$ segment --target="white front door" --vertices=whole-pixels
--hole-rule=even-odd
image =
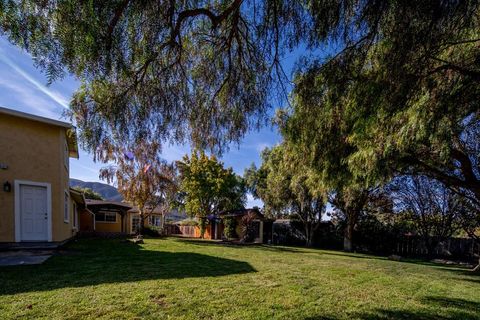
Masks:
[[[48,241],[48,219],[47,196],[47,187],[40,186],[26,185],[21,184],[20,187],[20,221],[21,241]]]

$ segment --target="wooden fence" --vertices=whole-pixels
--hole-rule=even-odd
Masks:
[[[472,258],[480,254],[480,245],[472,239],[462,238],[450,238],[439,243],[434,250],[433,255],[437,256],[466,257]],[[428,252],[424,240],[419,237],[406,237],[398,240],[395,248],[393,248],[394,253],[405,256],[419,256],[426,255]]]
[[[182,226],[171,224],[166,224],[164,229],[166,234],[167,235],[171,235],[187,237],[198,237],[199,235],[197,229],[199,228],[196,226]]]

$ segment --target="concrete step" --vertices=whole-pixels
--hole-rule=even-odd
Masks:
[[[0,243],[0,251],[9,251],[30,250],[49,250],[56,249],[64,243],[54,242],[13,242],[11,243]]]

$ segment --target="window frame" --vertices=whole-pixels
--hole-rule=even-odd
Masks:
[[[72,224],[74,229],[78,229],[78,207],[76,203],[74,201],[73,203],[73,220]]]
[[[131,218],[130,232],[133,233],[139,232],[137,231],[139,230],[135,230],[134,226],[138,228],[140,227],[141,223],[141,216],[137,214],[138,215],[132,215]],[[138,219],[138,225],[133,221],[137,219]]]
[[[151,226],[160,227],[161,227],[162,221],[161,216],[155,215],[151,215],[149,218],[149,223]],[[154,221],[158,221],[158,225],[153,223]]]
[[[96,213],[95,214],[95,223],[105,223],[116,224],[117,222],[117,212],[109,211],[103,211],[101,210]],[[106,218],[107,215],[111,215],[110,216],[114,215],[115,219],[115,221],[107,221]],[[101,213],[102,216],[103,214],[104,220],[97,220],[97,217],[99,217]]]

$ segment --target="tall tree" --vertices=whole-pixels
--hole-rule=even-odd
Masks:
[[[478,163],[479,127],[479,100],[480,40],[478,32],[480,12],[478,2],[387,2],[365,1],[365,7],[358,9],[361,29],[345,36],[349,45],[329,59],[315,59],[303,69],[296,80],[295,93],[295,111],[300,130],[311,131],[319,142],[317,153],[322,151],[322,138],[328,137],[323,133],[336,126],[349,149],[348,153],[341,154],[342,160],[355,177],[359,177],[369,183],[387,180],[398,172],[415,172],[430,176],[478,200],[480,193],[480,179]],[[307,124],[299,123],[303,119],[313,119]]]
[[[315,98],[299,94],[292,97],[292,110],[279,110],[277,117],[283,137],[291,147],[293,153],[302,158],[302,162],[315,173],[318,180],[318,185],[327,190],[328,200],[335,208],[337,212],[346,222],[344,237],[344,250],[349,251],[354,250],[354,230],[359,218],[366,207],[370,194],[377,189],[378,183],[368,180],[352,171],[346,160],[357,148],[348,141],[348,132],[353,124],[348,118],[330,109],[331,103],[323,105],[323,96],[314,96],[320,99],[318,108],[312,107],[310,98]]]
[[[261,199],[264,204],[264,209],[267,213],[275,216],[284,215],[296,216],[301,222],[304,228],[303,231],[307,247],[312,245],[314,233],[317,229],[325,212],[326,197],[322,189],[318,188],[316,178],[313,172],[303,165],[297,154],[293,153],[286,144],[282,144],[269,149],[265,149],[262,153],[262,165],[257,170],[254,164],[245,171],[244,176],[250,191],[254,197]]]
[[[139,234],[143,233],[145,222],[155,209],[160,208],[165,211],[169,210],[176,192],[177,192],[176,177],[176,170],[173,164],[169,164],[159,156],[159,146],[154,144],[150,144],[140,141],[136,144],[119,146],[117,143],[110,151],[112,155],[104,159],[110,159],[114,157],[116,164],[106,166],[100,170],[100,177],[110,183],[116,183],[118,189],[123,198],[137,207],[139,211],[140,219]]]
[[[225,169],[223,163],[219,162],[214,155],[209,156],[202,151],[195,151],[190,156],[186,155],[182,161],[178,161],[177,164],[180,174],[180,190],[184,195],[184,204],[186,212],[191,216],[203,218],[213,214],[217,214],[221,211],[243,208],[246,200],[246,191],[242,179],[235,174],[231,168]]]

